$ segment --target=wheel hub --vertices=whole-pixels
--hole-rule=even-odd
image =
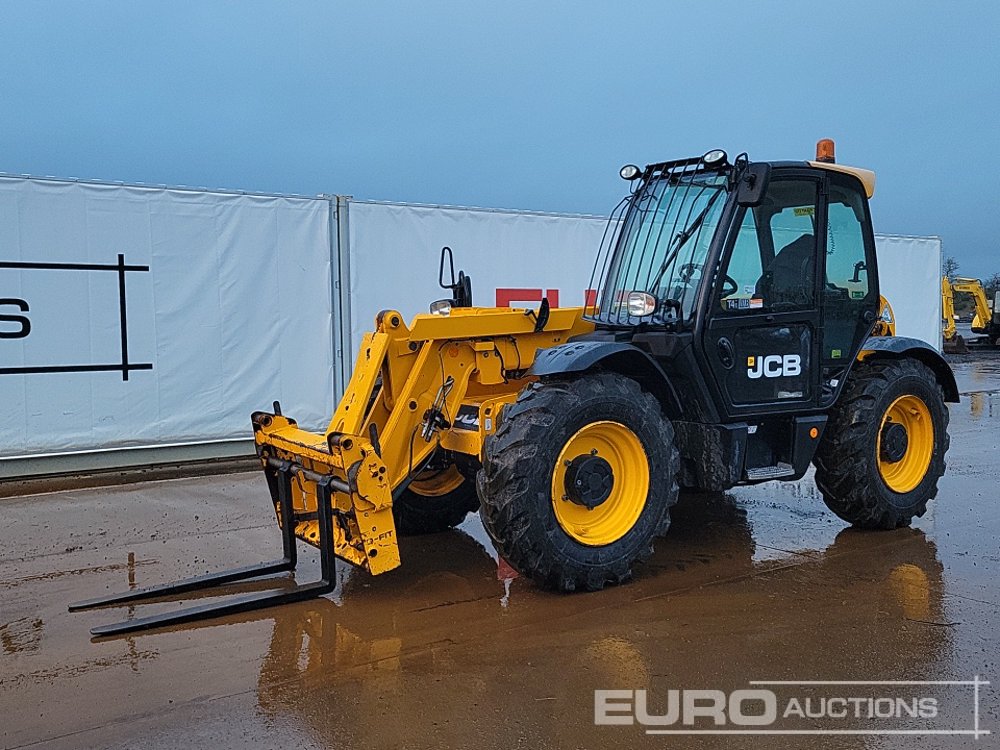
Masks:
[[[576,542],[591,547],[601,547],[615,543],[631,531],[642,514],[650,491],[650,466],[643,443],[632,430],[619,422],[602,420],[585,424],[565,442],[552,468],[550,483],[552,510],[556,521],[565,533]]]
[[[904,426],[900,423],[887,421],[882,428],[880,447],[880,456],[882,460],[891,463],[899,462],[906,454],[908,447],[908,435]]]
[[[581,455],[572,460],[566,470],[565,477],[565,489],[567,498],[573,502],[591,509],[598,507],[610,497],[614,486],[614,476],[612,468],[608,461],[598,455]]]

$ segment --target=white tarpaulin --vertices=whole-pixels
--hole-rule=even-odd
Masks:
[[[333,334],[329,210],[328,200],[247,195],[4,177],[0,185],[0,457],[250,437],[249,415],[254,409],[268,409],[276,398],[304,424],[323,425],[333,409]]]
[[[942,330],[941,291],[941,258],[942,248],[940,238],[884,235],[876,235],[876,244],[879,267],[879,281],[881,294],[889,300],[896,318],[896,334],[923,340],[940,350]]]
[[[46,469],[17,467],[17,458],[37,454],[70,454],[142,446],[201,444],[250,438],[249,413],[278,401],[307,429],[324,426],[335,406],[335,372],[348,372],[362,332],[371,329],[378,310],[394,306],[407,317],[426,310],[429,301],[449,295],[436,285],[440,246],[452,246],[457,267],[472,275],[476,305],[536,305],[545,295],[553,305],[582,305],[607,221],[602,217],[290,197],[154,188],[0,176],[0,460],[0,476]],[[881,287],[894,306],[899,333],[940,345],[940,239],[879,236]],[[336,208],[349,208],[349,222],[330,224]],[[101,465],[121,465],[118,457]]]
[[[426,312],[430,301],[451,295],[437,285],[441,246],[453,248],[456,272],[461,268],[471,277],[476,306],[537,305],[545,294],[553,306],[583,306],[595,258],[608,220],[600,217],[350,201],[350,287],[352,340],[356,349],[364,332],[372,329],[377,311],[390,306],[400,310],[407,319],[417,312]]]
[[[373,328],[376,312],[392,305],[408,318],[417,312],[426,312],[429,301],[449,295],[436,285],[440,248],[445,244],[454,250],[456,269],[463,268],[472,278],[476,305],[536,305],[544,293],[553,305],[573,306],[582,304],[607,221],[599,217],[351,201],[350,206],[350,286],[352,339],[356,350],[362,333]],[[934,237],[905,237],[876,235],[881,289],[895,310],[898,335],[916,337],[940,349],[940,281],[941,241]]]

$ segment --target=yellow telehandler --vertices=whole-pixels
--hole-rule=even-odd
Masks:
[[[444,530],[477,509],[500,555],[524,575],[555,591],[594,590],[626,580],[667,528],[680,486],[722,491],[735,485],[798,479],[814,464],[817,484],[829,508],[847,522],[864,528],[891,529],[909,524],[935,495],[949,442],[947,401],[959,401],[954,375],[936,349],[918,340],[895,337],[891,307],[880,296],[869,201],[874,189],[874,173],[834,162],[832,141],[823,140],[813,161],[751,162],[745,153],[730,161],[725,151],[620,170],[631,190],[611,215],[593,272],[594,301],[583,308],[551,309],[544,300],[538,310],[473,307],[469,277],[455,274],[451,251],[443,249],[438,281],[452,294],[409,322],[397,310],[383,310],[361,343],[352,377],[326,431],[304,431],[279,406],[252,414],[254,437],[282,534],[284,556],[272,562],[72,605],[76,609],[146,600],[294,568],[297,540],[320,548],[321,580],[279,592],[263,592],[93,629],[94,635],[113,635],[319,596],[333,589],[336,557],[377,575],[401,565],[397,535]]]

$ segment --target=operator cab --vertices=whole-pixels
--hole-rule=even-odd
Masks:
[[[696,382],[685,370],[690,361],[668,362],[689,348],[712,393],[700,398],[701,406],[720,405],[718,419],[736,418],[749,413],[819,410],[833,402],[846,372],[871,329],[879,309],[877,265],[868,201],[874,189],[874,173],[834,164],[831,141],[814,161],[753,163],[743,153],[731,164],[723,150],[712,150],[702,157],[622,169],[635,186],[612,219],[612,235],[595,267],[597,296],[585,313],[603,332],[635,331],[632,342],[650,351],[673,376]]]
[[[803,474],[849,370],[878,319],[880,300],[874,238],[868,203],[874,189],[873,172],[835,164],[832,141],[820,141],[816,161],[751,162],[745,153],[730,162],[724,151],[714,149],[703,156],[621,170],[634,187],[611,218],[609,237],[597,261],[592,286],[600,291],[584,313],[598,328],[590,338],[626,341],[649,354],[676,392],[679,413],[673,415],[682,441],[723,445],[722,461],[743,467],[718,485]],[[695,484],[712,484],[701,477]]]

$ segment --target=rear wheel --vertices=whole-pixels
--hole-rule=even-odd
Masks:
[[[392,507],[397,533],[403,536],[439,532],[455,526],[462,522],[468,513],[479,508],[479,502],[474,482],[464,476],[453,463],[443,467],[427,469],[416,476],[407,489],[394,502]]]
[[[669,524],[669,509],[677,500],[679,459],[671,423],[662,415],[658,401],[626,377],[603,373],[573,379],[530,384],[502,413],[499,430],[487,440],[484,463],[478,479],[483,523],[502,556],[514,567],[546,587],[569,591],[578,589],[595,590],[631,577],[632,565],[650,556],[654,537],[664,534]]]
[[[841,518],[861,528],[891,529],[906,525],[925,513],[927,504],[937,493],[937,483],[945,468],[945,454],[950,444],[947,430],[949,414],[941,390],[932,370],[911,358],[858,365],[852,373],[834,410],[815,458],[817,484],[828,507]]]

